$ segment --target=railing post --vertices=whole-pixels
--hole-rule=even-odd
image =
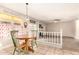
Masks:
[[[42,39],[46,42],[50,43],[56,46],[57,44],[57,46],[62,48],[62,41],[63,43],[62,38],[62,31],[58,32],[48,32],[44,31],[40,31],[37,33],[41,33],[41,39]],[[38,34],[39,37],[37,38],[40,38],[40,36]]]
[[[62,37],[63,39],[62,35],[62,31],[60,31],[60,39],[61,43],[60,41],[61,45],[61,49],[62,48],[62,44],[63,42]]]

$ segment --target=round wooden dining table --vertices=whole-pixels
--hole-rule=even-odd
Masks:
[[[16,39],[22,40],[26,41],[21,45],[25,45],[24,50],[27,52],[31,51],[34,52],[33,48],[30,47],[31,42],[29,45],[29,41],[31,38],[32,40],[37,38],[35,37],[30,37],[26,35],[19,35]]]

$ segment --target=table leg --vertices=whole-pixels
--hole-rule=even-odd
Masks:
[[[25,40],[25,46],[26,44],[24,51],[25,49],[26,53],[29,53],[29,51],[35,52],[34,51],[29,45],[29,40],[27,40],[29,39]]]
[[[25,48],[25,52],[28,53],[29,53],[28,44],[28,40],[25,40],[25,46],[26,44]]]

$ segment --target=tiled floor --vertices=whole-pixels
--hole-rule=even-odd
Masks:
[[[34,51],[36,52],[31,54],[36,55],[79,55],[79,51],[75,51],[72,49],[73,50],[67,49],[54,48],[50,46],[44,45],[39,45],[39,47]]]
[[[78,51],[68,50],[56,48],[50,47],[52,46],[42,45],[41,44],[36,48],[34,53],[31,52],[27,55],[79,55],[79,52]],[[14,48],[10,48],[0,51],[0,54],[3,55],[12,55],[13,49]],[[17,53],[16,52],[16,54],[17,54]],[[21,53],[21,55],[22,55],[22,54]]]
[[[79,55],[79,47],[78,42],[75,41],[75,39],[69,38],[64,38],[63,43],[63,49],[58,48],[54,48],[54,47],[43,44],[38,44],[38,47],[35,48],[35,52],[33,53],[30,52],[28,55]],[[0,54],[3,55],[12,55],[13,49],[13,47],[11,47],[0,51]],[[16,54],[17,54],[17,53],[16,52]],[[21,55],[22,55],[22,54],[21,53]]]
[[[63,48],[66,49],[79,50],[79,41],[77,41],[77,40],[73,38],[69,38],[65,37],[64,39],[63,37]]]

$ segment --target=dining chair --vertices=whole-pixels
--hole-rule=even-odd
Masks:
[[[18,32],[17,30],[14,30],[9,33],[11,33],[11,37],[13,42],[14,48],[13,54],[14,56],[15,52],[21,53],[21,52],[25,53],[24,49],[23,48],[22,50],[23,46],[21,46],[18,39],[16,39]]]
[[[35,37],[31,42],[32,47],[33,49],[35,45],[37,48],[37,41]]]
[[[32,36],[33,37],[34,37],[31,42],[32,49],[34,49],[34,46],[38,47],[37,44],[37,33],[36,31],[36,35],[35,37],[33,33]],[[34,32],[33,30],[32,33]]]

